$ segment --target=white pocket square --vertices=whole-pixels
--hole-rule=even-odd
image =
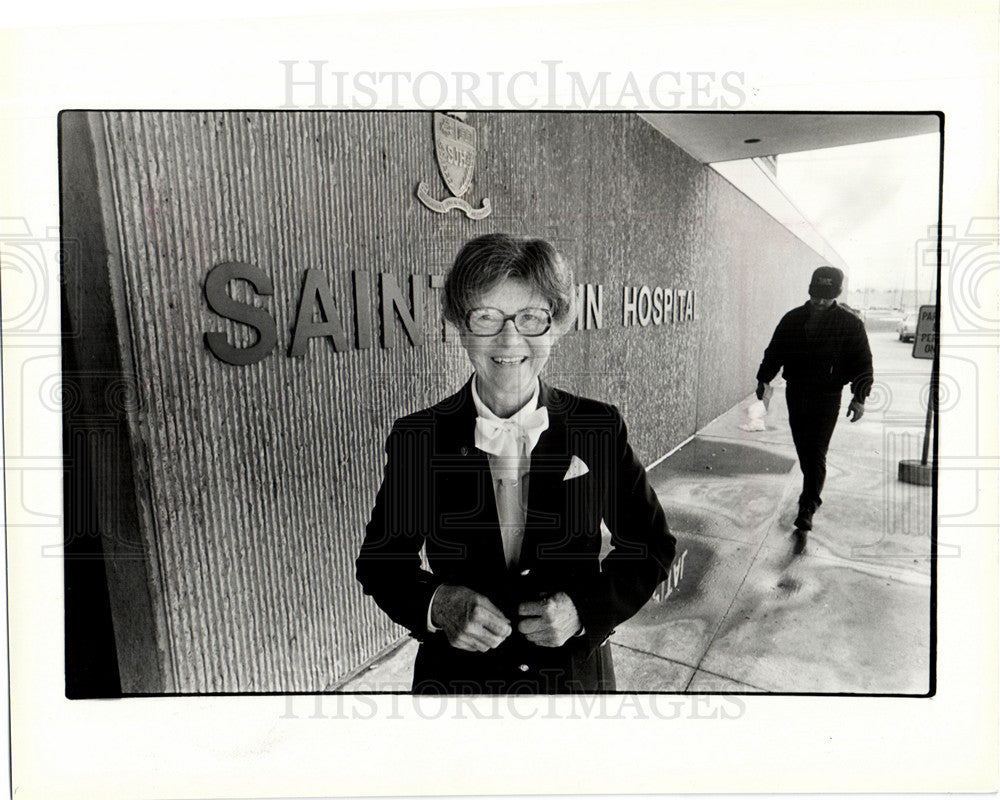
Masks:
[[[564,481],[576,478],[586,474],[590,471],[588,467],[579,457],[573,455],[569,467],[563,478]]]

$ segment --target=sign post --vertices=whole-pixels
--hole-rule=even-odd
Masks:
[[[929,462],[929,455],[932,419],[937,403],[937,373],[932,370],[926,417],[921,460],[907,459],[899,461],[898,480],[919,485],[932,485],[933,467]],[[937,349],[937,326],[936,305],[922,305],[919,309],[912,354],[915,359],[933,359]]]

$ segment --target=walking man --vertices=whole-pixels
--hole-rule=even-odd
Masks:
[[[795,526],[800,531],[811,531],[813,515],[822,502],[821,495],[826,475],[826,455],[839,412],[843,385],[850,383],[852,396],[847,413],[852,423],[861,419],[873,379],[872,355],[864,326],[860,318],[835,302],[843,287],[843,272],[835,267],[823,266],[814,271],[808,290],[810,298],[804,305],[793,309],[783,316],[776,328],[758,371],[756,396],[762,400],[771,381],[783,367],[790,426],[803,477],[803,484]]]

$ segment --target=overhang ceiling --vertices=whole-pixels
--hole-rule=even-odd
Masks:
[[[641,116],[694,158],[704,163],[712,163],[820,149],[939,132],[939,118],[932,114],[860,114],[776,113],[648,113]]]

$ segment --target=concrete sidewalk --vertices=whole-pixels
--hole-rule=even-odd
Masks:
[[[764,432],[742,432],[745,401],[717,419],[648,473],[679,544],[670,580],[636,616],[619,627],[612,639],[618,690],[685,692],[783,692],[923,694],[929,690],[931,609],[930,572],[931,489],[897,482],[896,466],[901,458],[919,458],[924,415],[919,399],[930,365],[907,362],[888,335],[871,337],[877,363],[883,365],[862,421],[839,420],[831,444],[824,500],[805,543],[792,531],[801,479],[788,425],[782,384],[776,384]],[[410,640],[337,691],[408,690],[415,644]]]
[[[689,443],[649,473],[679,544],[679,562],[663,602],[653,601],[619,629],[613,640],[619,688],[695,692],[926,693],[929,686],[931,488],[897,483],[895,472],[899,458],[919,456],[919,440],[911,423],[903,430],[887,426],[875,408],[859,423],[839,422],[831,445],[823,505],[804,544],[793,526],[801,480],[787,423],[782,386],[777,388],[763,433],[746,433],[738,427],[746,419],[741,404],[705,428]]]

